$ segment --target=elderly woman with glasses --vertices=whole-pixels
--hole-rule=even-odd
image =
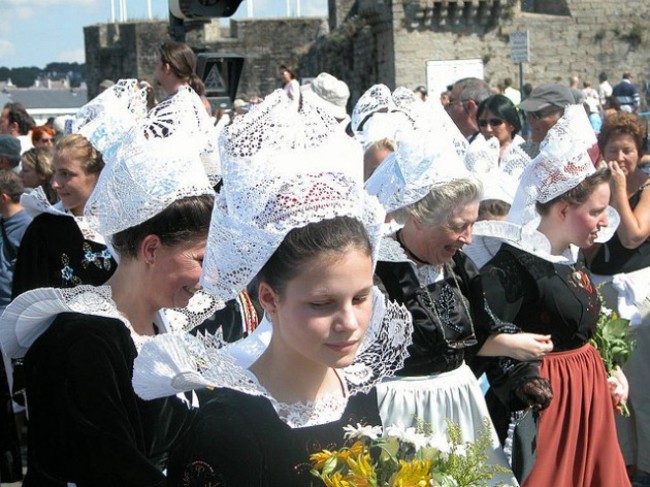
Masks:
[[[500,157],[502,157],[511,144],[520,145],[525,141],[518,134],[521,129],[521,121],[519,115],[515,106],[510,99],[503,95],[498,94],[490,97],[479,104],[477,112],[477,124],[482,135],[487,139],[495,137],[499,140],[500,150]]]

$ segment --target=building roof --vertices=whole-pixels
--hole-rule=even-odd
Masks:
[[[5,88],[0,93],[0,106],[4,106],[8,102],[19,102],[24,105],[27,110],[52,109],[70,109],[79,108],[87,102],[87,89],[83,87],[72,89],[53,89],[33,88],[27,89]]]

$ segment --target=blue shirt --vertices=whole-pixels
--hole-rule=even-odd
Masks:
[[[0,241],[0,310],[4,310],[4,308],[11,301],[13,275],[19,246],[25,232],[32,219],[23,209],[7,219],[3,218],[0,219],[1,223],[4,227],[4,232]]]

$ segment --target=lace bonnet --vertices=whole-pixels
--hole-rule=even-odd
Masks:
[[[464,161],[469,172],[482,182],[483,188],[482,200],[497,199],[512,204],[521,176],[531,159],[521,147],[513,143],[508,146],[500,161],[500,145],[496,136],[486,140],[480,133],[469,147],[465,155]]]
[[[456,128],[456,133],[443,129],[449,117],[441,107],[440,110],[419,110],[409,112],[413,119],[412,124],[404,126],[396,135],[394,152],[386,157],[365,184],[366,190],[372,195],[376,195],[388,213],[415,203],[427,195],[431,189],[457,179],[471,177],[459,153],[459,147],[467,147],[459,140],[464,138]]]
[[[135,89],[132,80],[118,82],[109,92],[108,98],[103,93],[80,110],[85,118],[75,117],[77,130],[102,149],[106,164],[83,212],[90,223],[98,232],[106,237],[142,223],[162,211],[174,201],[181,198],[214,193],[203,166],[199,152],[203,147],[203,135],[197,130],[192,129],[188,119],[192,110],[187,110],[187,100],[182,96],[170,98],[163,110],[152,112],[143,118],[120,116],[125,111],[124,106],[138,106],[139,101],[126,102],[130,98],[138,99],[142,90]],[[110,126],[116,118],[114,112],[124,124]],[[122,96],[119,106],[113,102],[119,92]],[[169,124],[174,119],[177,123]]]
[[[523,174],[507,221],[518,224],[534,224],[536,227],[540,220],[535,207],[535,202],[545,203],[567,192],[579,184],[588,176],[596,171],[587,151],[596,141],[596,137],[582,105],[570,105],[565,108],[564,114],[550,130],[540,145],[540,152],[526,168]]]
[[[362,154],[358,144],[339,130],[335,119],[304,98],[298,111],[282,90],[276,90],[244,116],[236,119],[222,134],[220,141],[224,185],[217,199],[212,217],[201,282],[208,291],[225,300],[232,298],[249,284],[275,251],[289,231],[322,220],[344,215],[357,218],[365,223],[375,250],[385,214],[376,200],[367,196],[362,187]]]

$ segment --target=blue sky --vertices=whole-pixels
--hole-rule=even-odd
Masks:
[[[48,62],[84,62],[83,26],[111,21],[111,0],[47,0],[43,2],[32,0],[0,0],[0,66],[13,67],[33,66],[43,69]],[[294,15],[299,1],[301,15],[327,15],[327,0],[244,0],[233,18],[245,18],[248,13],[248,2],[252,2],[254,17],[274,17],[287,15],[287,6]],[[128,20],[145,19],[148,15],[148,0],[130,0],[126,0]],[[151,2],[153,18],[168,19],[168,0],[149,0]],[[119,0],[114,0],[116,17],[119,18]]]

